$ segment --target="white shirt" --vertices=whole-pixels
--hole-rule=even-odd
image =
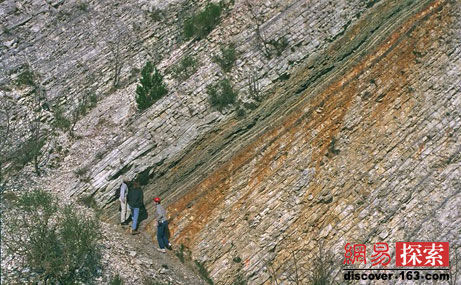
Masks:
[[[127,186],[123,181],[120,188],[120,196],[119,200],[121,201],[125,201],[128,193],[128,188]]]

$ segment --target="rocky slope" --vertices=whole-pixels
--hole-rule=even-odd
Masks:
[[[115,221],[118,206],[114,202],[114,189],[120,184],[120,176],[150,178],[144,196],[161,195],[171,212],[174,243],[189,247],[193,258],[203,262],[214,280],[223,284],[232,284],[238,276],[254,284],[270,283],[274,278],[287,281],[293,277],[293,252],[302,271],[301,280],[308,283],[312,257],[321,243],[333,253],[339,264],[345,242],[363,242],[443,239],[460,246],[459,232],[461,196],[459,127],[461,123],[460,75],[460,4],[456,1],[243,1],[228,4],[219,26],[203,41],[185,41],[181,34],[183,20],[206,1],[28,1],[6,1],[0,2],[0,14],[3,26],[0,77],[2,98],[33,109],[31,90],[13,84],[27,64],[37,73],[46,95],[41,100],[51,107],[42,120],[51,124],[53,109],[62,106],[69,112],[76,107],[79,100],[89,94],[97,94],[99,104],[76,124],[74,138],[62,134],[54,140],[66,150],[54,155],[54,169],[46,169],[45,177],[16,177],[27,185],[47,185],[65,199],[75,199],[83,195],[92,195],[104,209],[108,221]],[[136,112],[133,101],[137,72],[148,59],[154,61],[166,75],[169,94],[143,113]],[[249,86],[253,79],[263,102],[255,109],[247,108],[245,117],[237,118],[232,107],[219,113],[208,104],[205,87],[223,77],[229,77],[243,102],[254,103]],[[171,69],[185,55],[195,55],[201,64],[196,73],[184,82],[173,79]],[[237,47],[238,59],[231,72],[225,75],[211,58],[223,46],[232,43]],[[288,46],[284,50],[265,49],[257,30],[264,40],[287,39]],[[335,265],[332,275],[338,276],[340,267]],[[147,209],[151,211],[151,200],[146,199]],[[22,119],[23,110],[18,112],[18,122]]]
[[[284,106],[265,118],[255,118],[240,137],[227,145],[225,139],[243,128],[230,121],[222,131],[209,137],[202,145],[204,152],[184,160],[172,169],[180,172],[215,147],[221,148],[204,163],[200,178],[174,184],[172,192],[188,192],[169,207],[173,211],[176,242],[188,245],[198,258],[206,262],[213,278],[230,285],[240,273],[253,284],[269,283],[275,278],[287,281],[294,276],[295,259],[302,272],[299,278],[308,283],[313,258],[321,244],[333,253],[335,264],[332,274],[338,276],[345,243],[365,243],[426,240],[451,241],[454,251],[461,244],[459,231],[461,198],[460,171],[460,92],[459,5],[444,0],[406,6],[402,3],[384,3],[353,26],[322,55],[297,71],[286,85],[275,91],[274,97],[291,97]],[[233,148],[240,145],[237,152]],[[194,173],[192,179],[200,174]]]

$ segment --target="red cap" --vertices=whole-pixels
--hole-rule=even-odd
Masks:
[[[155,197],[154,200],[154,202],[156,202],[160,203],[160,198],[159,197]]]

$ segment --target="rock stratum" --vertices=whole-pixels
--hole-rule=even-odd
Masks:
[[[127,1],[122,5],[90,1],[86,12],[73,6],[76,2],[58,1],[47,8],[54,14],[65,8],[78,10],[81,16],[74,17],[68,29],[51,29],[63,55],[30,50],[43,42],[52,45],[47,36],[27,40],[27,47],[7,40],[2,48],[2,62],[9,66],[21,66],[21,54],[26,53],[35,69],[45,75],[43,82],[52,105],[73,106],[66,98],[80,96],[89,90],[103,94],[97,107],[76,124],[76,132],[81,138],[75,141],[64,140],[70,147],[58,169],[41,179],[65,196],[92,195],[105,210],[107,220],[116,217],[115,190],[123,174],[131,179],[142,177],[150,181],[144,186],[147,210],[152,213],[152,196],[161,195],[171,217],[172,242],[189,248],[193,258],[203,263],[216,284],[233,284],[240,278],[252,284],[270,284],[275,280],[288,283],[296,276],[304,284],[309,284],[315,257],[321,248],[333,255],[331,275],[339,279],[345,244],[408,241],[449,241],[454,251],[460,247],[461,167],[461,5],[459,1],[381,1],[249,1],[236,1],[207,39],[199,41],[180,40],[180,15],[194,8],[189,2],[150,3]],[[142,114],[132,108],[135,83],[130,69],[141,67],[145,59],[153,59],[165,74],[170,93]],[[240,119],[231,108],[219,113],[209,106],[205,90],[207,85],[224,76],[230,78],[243,101],[250,102],[249,75],[256,79],[263,102]],[[192,78],[179,82],[168,75],[169,68],[187,53],[200,58],[201,65]],[[223,43],[236,43],[238,59],[231,73],[224,75],[211,58]],[[107,27],[115,22],[123,37],[119,36],[122,87],[114,90],[110,75],[114,61],[114,45],[111,32],[90,27]],[[287,38],[289,45],[280,55],[265,56],[255,25],[266,39]],[[163,9],[163,21],[147,24],[144,20],[153,8]],[[35,27],[42,14],[38,13],[16,25],[22,29]],[[86,179],[78,179],[73,172],[82,165],[87,168]],[[15,11],[2,9],[2,16],[11,24]],[[26,92],[12,88],[1,91],[12,97]],[[15,74],[17,67],[2,73],[2,83]],[[75,57],[85,64],[69,65],[68,57]],[[75,40],[95,37],[96,45]],[[150,222],[146,228],[154,234],[155,226]],[[48,70],[56,70],[54,78]],[[15,2],[3,1],[2,6]]]
[[[259,117],[252,127],[239,136],[240,146],[236,151],[235,142],[225,147],[212,159],[202,180],[173,187],[188,192],[168,207],[174,216],[173,223],[175,241],[191,248],[195,256],[207,262],[212,277],[228,285],[239,272],[256,284],[270,283],[271,275],[285,281],[294,275],[293,252],[300,268],[309,269],[320,243],[333,252],[337,262],[341,262],[346,242],[364,243],[431,240],[444,240],[460,246],[461,203],[460,160],[461,147],[459,136],[461,102],[460,53],[460,22],[456,18],[460,4],[447,1],[428,1],[402,7],[400,1],[383,4],[377,11],[372,11],[347,29],[342,37],[319,56],[294,72],[288,83],[274,91],[273,100],[289,97],[280,108],[264,118]],[[208,145],[242,127],[231,122],[204,144]],[[172,170],[187,168],[187,159]],[[307,269],[300,278],[305,282],[309,281]],[[242,263],[234,262],[237,256]]]

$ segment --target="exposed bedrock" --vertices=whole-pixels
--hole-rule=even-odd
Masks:
[[[335,256],[333,275],[339,276],[345,242],[364,243],[426,240],[450,241],[455,247],[460,245],[461,173],[461,2],[452,0],[248,1],[236,1],[223,13],[221,23],[205,39],[185,41],[181,33],[183,20],[205,5],[206,1],[72,1],[7,1],[0,2],[1,42],[0,97],[16,102],[24,114],[32,105],[31,88],[18,86],[15,82],[26,64],[36,73],[51,108],[64,107],[66,116],[76,107],[80,98],[90,93],[98,95],[98,105],[76,124],[73,139],[62,132],[57,140],[68,149],[55,155],[57,169],[44,171],[42,184],[66,197],[76,198],[90,194],[104,210],[104,218],[116,221],[118,204],[114,195],[123,175],[130,179],[143,177],[148,183],[143,186],[148,213],[153,213],[151,197],[160,195],[171,217],[170,229],[175,246],[183,244],[191,250],[193,258],[203,263],[213,279],[221,284],[232,284],[239,276],[254,284],[269,284],[274,276],[281,282],[293,277],[293,260],[297,260],[303,284],[307,284],[313,257],[321,245]],[[259,86],[262,103],[239,119],[232,107],[219,112],[210,106],[205,87],[225,77],[229,78],[243,102],[250,102],[249,82],[251,77]],[[170,93],[144,112],[136,111],[134,97],[139,71],[147,60],[152,60],[164,75]],[[224,45],[235,43],[237,60],[231,72],[225,75],[212,59]],[[171,68],[186,55],[193,55],[200,63],[197,71],[186,80],[173,79]],[[286,38],[288,45],[279,55],[266,56],[256,32],[256,26],[267,41]],[[50,110],[43,121],[50,125],[54,119]],[[23,181],[36,179],[22,174]],[[83,169],[83,178],[75,174]]]
[[[447,1],[431,1],[407,3],[389,1],[371,12],[349,27],[341,38],[331,44],[327,50],[298,69],[284,86],[274,90],[269,101],[243,123],[230,120],[218,131],[209,135],[168,172],[177,179],[164,194],[174,200],[168,208],[173,217],[172,228],[175,243],[187,245],[192,251],[194,258],[204,262],[214,280],[230,285],[240,273],[253,284],[270,283],[271,274],[284,281],[293,277],[293,253],[302,272],[301,278],[307,283],[312,259],[320,244],[333,253],[337,264],[334,274],[338,274],[346,242],[365,243],[428,240],[450,241],[453,246],[460,245],[461,171],[460,113],[461,107],[461,63],[459,3]],[[150,186],[152,192],[168,179],[162,178]],[[200,166],[188,172],[199,161]]]

